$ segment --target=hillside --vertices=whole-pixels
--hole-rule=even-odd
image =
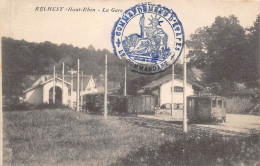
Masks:
[[[65,62],[65,74],[69,74],[68,72],[71,68],[75,70],[77,69],[77,59],[80,59],[80,69],[87,75],[92,75],[95,77],[101,74],[104,74],[104,57],[106,53],[108,56],[108,80],[112,80],[121,83],[123,88],[124,74],[124,64],[112,53],[105,49],[96,49],[91,45],[87,48],[80,48],[65,44],[59,44],[61,45],[54,44],[48,41],[41,43],[33,43],[22,40],[16,40],[3,37],[2,40],[3,82],[3,94],[8,98],[22,95],[24,88],[21,80],[27,75],[31,75],[52,74],[54,64],[56,67],[56,72],[61,75],[62,69],[62,62]],[[128,94],[134,94],[138,89],[152,81],[172,73],[170,68],[163,72],[152,75],[146,75],[137,73],[132,71],[128,68],[127,71],[127,80]],[[175,73],[181,74],[182,70],[182,65],[178,64],[175,67]],[[187,74],[194,80],[197,75],[189,69]]]

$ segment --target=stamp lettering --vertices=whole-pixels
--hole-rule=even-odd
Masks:
[[[126,59],[126,63],[134,70],[141,73],[145,73],[149,74],[159,72],[164,70],[169,67],[176,62],[182,51],[184,40],[184,33],[183,28],[181,23],[174,12],[163,6],[150,3],[143,3],[135,6],[125,11],[120,19],[116,22],[112,31],[112,37],[111,39],[115,54],[121,59],[123,58]],[[138,27],[135,23],[139,23]],[[136,29],[132,29],[135,25]]]

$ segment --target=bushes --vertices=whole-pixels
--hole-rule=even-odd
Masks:
[[[228,99],[227,100],[227,113],[240,113],[244,114],[249,113],[249,111],[255,107],[255,105],[250,99],[236,98],[230,98]]]
[[[26,110],[30,110],[34,108],[35,108],[35,106],[31,104],[24,102],[25,103],[10,104],[3,107],[3,111],[13,111],[22,110],[20,111]]]
[[[125,165],[149,165],[153,166],[160,165],[199,165],[203,166],[210,165],[242,165],[242,163],[245,165],[253,165],[259,163],[259,156],[260,152],[259,143],[259,133],[254,133],[247,137],[229,137],[217,134],[195,133],[190,133],[186,134],[176,134],[175,136],[176,140],[172,141],[167,141],[160,145],[154,144],[144,147],[139,148],[137,151],[133,151],[124,158],[118,159],[114,166]]]
[[[155,110],[146,110],[148,109],[145,110],[142,112],[137,113],[140,115],[155,115]]]
[[[43,103],[38,105],[37,104],[36,108],[41,110],[42,109],[54,109],[58,108],[63,109],[67,109],[71,107],[61,104],[53,104]]]
[[[5,106],[3,110],[6,111],[23,111],[37,109],[41,109],[39,110],[46,109],[53,109],[60,108],[62,109],[67,108],[67,109],[70,107],[60,104],[52,104],[44,103],[36,105],[37,104],[32,104],[24,102],[22,103],[12,104]]]

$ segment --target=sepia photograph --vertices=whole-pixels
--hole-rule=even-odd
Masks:
[[[158,1],[135,0],[131,1],[121,0],[0,0],[0,108],[1,125],[0,130],[0,165],[7,166],[260,166],[260,90],[260,42],[260,2],[251,0],[247,1],[203,0],[198,1],[186,0],[182,1],[172,0]]]

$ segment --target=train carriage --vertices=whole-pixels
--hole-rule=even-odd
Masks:
[[[225,122],[226,120],[226,101],[224,97],[218,96],[191,96],[187,97],[187,104],[188,118],[190,122]]]

